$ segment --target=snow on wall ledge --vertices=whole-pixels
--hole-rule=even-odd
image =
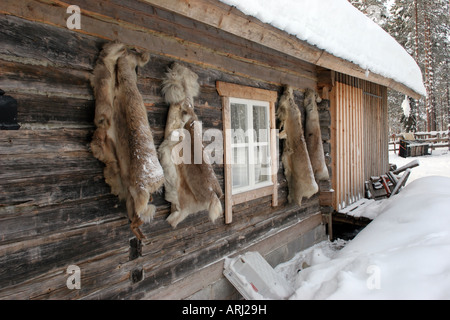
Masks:
[[[422,74],[416,62],[397,41],[374,22],[353,6],[346,0],[323,0],[319,1],[303,0],[219,0],[222,2],[235,7],[244,13],[290,34],[335,56],[353,63],[364,69],[403,84],[421,95],[427,95],[422,79]]]

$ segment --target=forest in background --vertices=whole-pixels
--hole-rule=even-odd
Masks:
[[[438,131],[446,131],[450,123],[450,9],[450,0],[349,0],[353,5],[369,17],[398,41],[417,62],[422,72],[425,87],[428,95],[418,100],[413,99],[402,94],[388,89],[389,120],[390,134],[405,132]]]

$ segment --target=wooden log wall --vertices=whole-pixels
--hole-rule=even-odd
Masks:
[[[103,164],[93,157],[89,147],[93,132],[94,102],[89,78],[103,44],[116,39],[151,53],[151,61],[138,72],[138,84],[148,111],[149,121],[157,147],[162,142],[168,109],[161,96],[160,85],[168,66],[175,60],[183,62],[199,75],[201,92],[195,103],[196,112],[203,123],[203,129],[222,128],[222,105],[214,84],[219,80],[283,92],[281,84],[289,83],[296,88],[316,87],[316,75],[314,66],[191,20],[157,8],[143,2],[128,0],[97,1],[75,0],[69,2],[47,0],[37,1],[27,0],[21,1],[3,0],[0,12],[0,89],[17,100],[20,130],[0,131],[0,299],[91,299],[138,298],[189,275],[198,269],[272,233],[293,225],[320,211],[318,195],[305,201],[301,208],[287,204],[287,187],[280,160],[278,176],[278,207],[272,209],[270,196],[234,206],[232,224],[226,225],[223,220],[212,224],[205,213],[193,214],[174,230],[165,220],[171,205],[165,201],[163,193],[155,195],[153,203],[158,207],[154,221],[141,228],[148,239],[140,243],[131,234],[124,204],[112,195],[103,177]],[[66,26],[68,5],[79,5],[81,9],[81,30],[69,30]],[[68,265],[77,265],[81,271],[81,290],[69,290],[66,285]],[[214,169],[223,188],[223,167],[215,164]],[[298,105],[302,105],[303,93],[297,90]]]
[[[335,73],[335,85],[331,94],[331,113],[332,119],[331,132],[331,144],[336,147],[332,151],[332,186],[335,191],[334,206],[335,210],[340,210],[364,197],[364,181],[375,175],[379,175],[386,172],[389,168],[388,151],[387,91],[385,87],[346,75]]]

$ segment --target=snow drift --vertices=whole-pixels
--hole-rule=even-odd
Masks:
[[[332,250],[329,242],[323,242],[304,252],[299,253],[293,260],[277,266],[276,270],[284,275],[297,290],[291,299],[450,299],[450,178],[438,176],[419,178],[407,185],[400,194],[377,203],[375,209],[378,213],[375,219],[341,250]]]

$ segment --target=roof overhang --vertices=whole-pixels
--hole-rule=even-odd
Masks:
[[[368,73],[359,66],[351,62],[335,56],[317,47],[311,45],[283,31],[261,21],[253,17],[246,15],[237,9],[221,2],[214,0],[144,0],[153,5],[173,12],[214,27],[289,55],[296,58],[313,64],[322,67],[382,85],[405,94],[416,99],[420,99],[421,95],[403,84],[372,72]]]

